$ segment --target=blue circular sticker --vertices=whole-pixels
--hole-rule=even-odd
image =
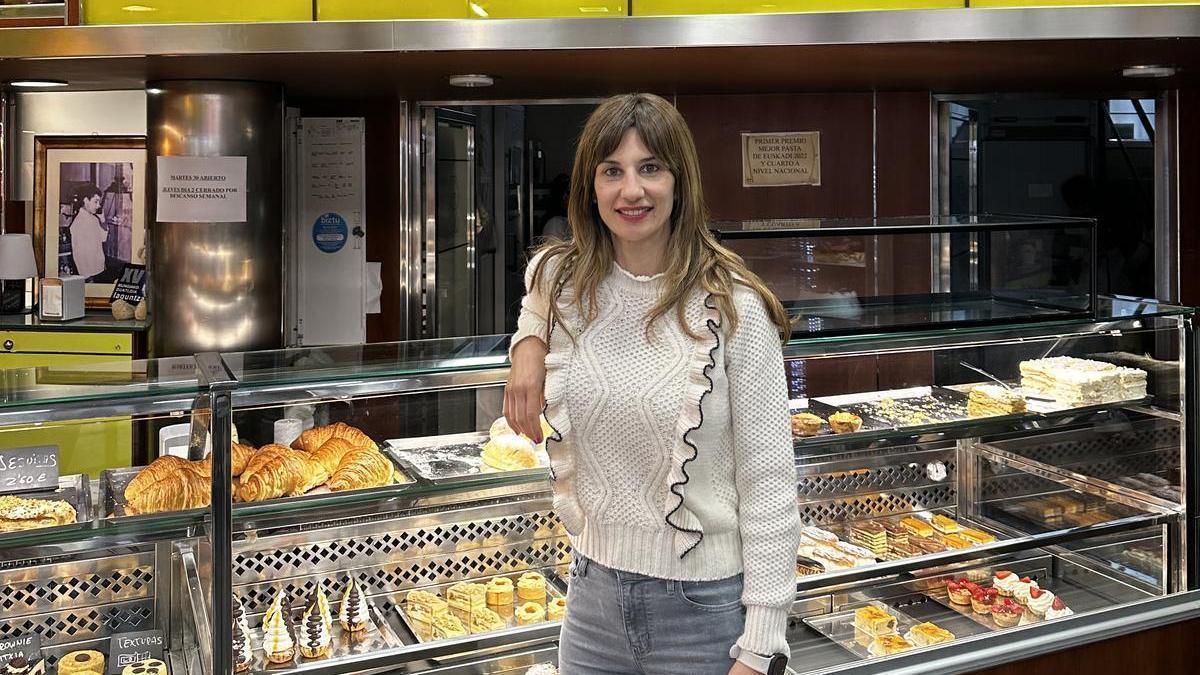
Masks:
[[[312,237],[315,246],[320,250],[326,253],[336,253],[344,247],[348,237],[348,228],[345,219],[337,213],[326,213],[318,218],[313,225]]]

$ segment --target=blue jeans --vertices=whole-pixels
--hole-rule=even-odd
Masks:
[[[568,593],[568,609],[561,633],[559,656],[560,672],[565,675],[727,675],[733,664],[728,653],[744,628],[744,610],[741,603],[742,575],[716,581],[688,582],[666,580],[613,570],[577,555],[572,562]]]

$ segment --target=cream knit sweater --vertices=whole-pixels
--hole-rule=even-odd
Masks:
[[[788,415],[786,383],[778,334],[757,294],[738,285],[733,295],[740,319],[735,333],[729,335],[703,292],[693,293],[686,305],[687,322],[702,339],[695,340],[682,331],[672,311],[655,324],[650,341],[644,334],[645,317],[662,291],[662,277],[636,277],[616,265],[599,286],[596,319],[582,331],[567,292],[557,300],[564,320],[552,328],[546,362],[546,417],[556,433],[548,441],[556,510],[577,552],[610,568],[673,580],[714,580],[744,573],[745,629],[737,644],[743,649],[763,654],[787,651],[786,614],[795,596],[794,566],[799,534],[794,458]],[[527,291],[512,345],[530,336],[545,338],[548,302],[545,292],[528,287],[540,257],[533,258],[526,276]]]

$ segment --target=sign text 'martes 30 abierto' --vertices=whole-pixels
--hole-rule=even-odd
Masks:
[[[743,187],[810,186],[819,186],[821,182],[820,159],[820,132],[742,133]]]
[[[157,158],[156,220],[160,222],[217,223],[235,223],[246,222],[247,157],[217,157],[163,156]]]

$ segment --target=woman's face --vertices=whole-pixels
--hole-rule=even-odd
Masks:
[[[84,199],[83,205],[84,209],[93,214],[97,213],[101,205],[101,195],[93,195]]]
[[[625,132],[617,149],[600,163],[595,172],[594,186],[598,209],[602,220],[615,239],[628,244],[634,244],[667,239],[675,189],[675,178],[666,167],[645,145],[637,130],[631,128]]]

